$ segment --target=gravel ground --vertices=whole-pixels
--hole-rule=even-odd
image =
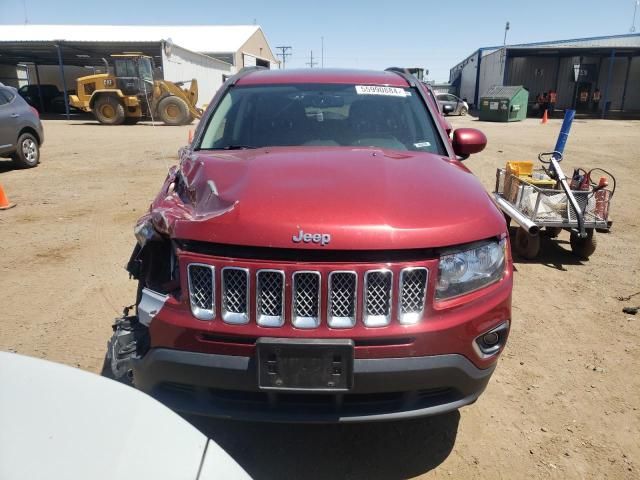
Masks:
[[[544,239],[540,257],[534,261],[516,260],[512,335],[487,391],[476,404],[449,415],[415,421],[365,425],[287,426],[190,419],[212,436],[256,478],[554,478],[563,479],[640,478],[640,428],[639,317],[622,313],[622,307],[640,304],[640,294],[625,302],[615,298],[640,291],[640,229],[640,121],[576,120],[567,148],[565,173],[575,166],[590,168],[600,166],[612,171],[620,182],[612,205],[613,232],[598,235],[599,248],[589,261],[580,261],[570,253],[566,231],[555,241]],[[16,208],[0,213],[0,291],[4,293],[0,318],[0,348],[64,363],[95,372],[101,368],[112,319],[134,300],[135,288],[123,268],[134,243],[132,227],[156,193],[168,167],[175,162],[177,148],[187,142],[189,127],[137,126],[104,127],[89,121],[44,121],[47,139],[39,168],[15,171],[9,162],[0,161],[0,182]],[[552,119],[546,126],[532,119],[520,123],[492,124],[466,117],[450,119],[454,126],[479,127],[489,136],[488,149],[465,162],[491,191],[497,168],[509,160],[535,159],[538,152],[552,148],[562,121]]]

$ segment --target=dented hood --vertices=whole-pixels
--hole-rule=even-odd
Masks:
[[[166,186],[152,206],[151,214],[161,212],[165,219],[167,232],[174,238],[226,244],[267,247],[333,249],[339,250],[428,248],[455,245],[499,235],[505,231],[504,220],[477,179],[462,165],[445,157],[424,153],[336,147],[284,147],[228,152],[183,152],[180,170],[190,193],[190,201],[181,201],[176,193],[171,194],[171,186]],[[320,242],[294,242],[292,237],[299,237],[301,232],[311,234],[330,235],[330,242],[323,246]]]

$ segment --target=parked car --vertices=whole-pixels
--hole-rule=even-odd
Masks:
[[[40,159],[40,147],[44,141],[44,131],[37,110],[29,105],[17,92],[15,88],[6,86],[0,86],[0,157],[11,157],[18,167],[25,168],[36,167]]]
[[[437,102],[441,105],[441,109],[444,113],[444,106],[449,105],[452,110],[448,114],[465,116],[468,113],[469,109],[467,102],[454,95],[450,94],[437,94]]]
[[[135,386],[179,411],[249,420],[344,422],[388,420],[438,414],[475,402],[488,383],[507,340],[511,318],[512,267],[505,221],[481,184],[459,160],[484,149],[487,138],[477,129],[459,128],[448,137],[444,122],[426,87],[406,73],[316,69],[269,71],[255,68],[242,71],[222,86],[197,128],[193,142],[179,152],[180,165],[171,169],[156,199],[135,227],[137,241],[127,269],[139,282],[136,314],[117,320],[106,361],[116,377],[131,373]]]
[[[47,479],[82,480],[143,479],[166,480],[184,479],[195,480],[250,480],[250,475],[213,440],[209,439],[188,422],[147,395],[119,383],[76,368],[36,358],[0,351],[0,384],[3,390],[0,399],[0,478],[16,480]]]
[[[38,88],[38,84],[27,84],[29,85],[24,85],[18,89],[18,93],[33,107],[41,113],[47,112],[50,113],[65,113],[64,93],[60,91],[56,85],[50,84],[41,84]],[[42,102],[40,102],[40,93],[42,96]],[[41,110],[44,106],[44,112]]]

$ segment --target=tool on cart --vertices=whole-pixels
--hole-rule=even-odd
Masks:
[[[566,114],[555,148],[552,152],[538,154],[538,158],[542,165],[541,171],[534,170],[533,162],[508,162],[506,168],[497,170],[494,198],[498,206],[503,212],[508,223],[513,220],[520,225],[513,246],[520,255],[530,259],[538,255],[540,244],[540,229],[544,227],[546,233],[554,239],[563,229],[569,231],[572,251],[582,258],[587,258],[595,251],[596,245],[594,231],[607,230],[609,226],[608,219],[610,201],[615,190],[615,178],[608,171],[598,168],[587,171],[583,169],[575,169],[570,181],[560,167],[575,111],[569,110]]]

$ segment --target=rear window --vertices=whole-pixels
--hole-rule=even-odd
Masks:
[[[407,88],[337,84],[293,84],[238,87],[230,89],[217,107],[206,128],[200,149],[258,148],[272,146],[325,146],[374,147],[446,154],[430,113],[415,89]]]

